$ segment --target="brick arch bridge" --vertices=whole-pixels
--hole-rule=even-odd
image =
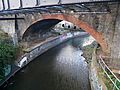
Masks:
[[[36,20],[34,20],[33,18],[32,23],[28,28],[32,25],[38,22],[39,21],[46,19],[52,19],[63,20],[68,21],[79,27],[90,34],[100,45],[102,48],[103,52],[107,52],[108,49],[107,44],[102,34],[103,33],[98,32],[88,24],[87,23],[80,20],[74,16],[73,15],[59,14],[43,14],[45,15],[41,15],[41,18]]]

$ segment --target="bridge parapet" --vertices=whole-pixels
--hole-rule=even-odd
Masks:
[[[45,6],[60,5],[66,4],[70,4],[81,3],[82,4],[83,3],[98,2],[109,2],[112,0],[13,0],[15,1],[11,0],[0,0],[0,11],[4,12],[3,11],[13,10],[20,9],[31,8],[36,7],[34,8]]]

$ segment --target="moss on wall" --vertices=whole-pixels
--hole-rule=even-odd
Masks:
[[[92,59],[92,55],[94,47],[98,44],[94,41],[91,45],[88,45],[82,48],[83,54],[83,55],[85,58],[87,63],[89,64],[90,63]]]

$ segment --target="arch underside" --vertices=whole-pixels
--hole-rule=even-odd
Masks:
[[[50,31],[50,27],[51,28],[58,23],[62,21],[61,20],[55,19],[43,19],[45,20],[41,20],[35,23],[28,27],[28,28],[24,33],[22,37],[23,40],[24,38],[29,36],[30,35],[41,34],[41,35],[45,33]]]
[[[33,28],[37,28],[37,25],[36,27],[32,27],[36,24],[40,27],[43,27],[44,26],[43,22],[44,24],[44,20],[48,20],[47,23],[49,26],[49,23],[53,23],[48,21],[53,20],[55,20],[53,22],[55,23],[51,24],[49,28],[63,20],[70,22],[77,26],[83,30],[87,32],[99,43],[102,48],[103,51],[106,52],[107,52],[108,46],[107,48],[107,43],[106,43],[104,38],[102,34],[103,33],[98,32],[92,27],[86,23],[80,20],[74,16],[70,15],[62,14],[52,14],[48,15],[50,14],[44,14],[46,15],[42,15],[42,20],[35,21],[28,29],[30,29],[30,28],[34,30],[35,29]],[[28,32],[27,30],[25,33]],[[38,25],[42,24],[41,25],[41,26]],[[39,27],[38,29],[40,29]],[[32,31],[34,32],[36,31]]]

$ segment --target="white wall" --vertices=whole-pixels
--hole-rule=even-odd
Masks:
[[[54,4],[58,4],[59,0],[40,0],[40,5],[49,5]]]
[[[12,1],[14,0],[9,0],[10,4],[10,9],[15,9],[20,7],[20,0],[16,0]]]
[[[2,0],[0,0],[0,10],[2,10],[3,9]]]
[[[22,0],[23,4],[23,7],[35,7],[36,3],[36,0]]]
[[[5,7],[6,11],[8,9],[8,5],[7,0],[4,0]]]

